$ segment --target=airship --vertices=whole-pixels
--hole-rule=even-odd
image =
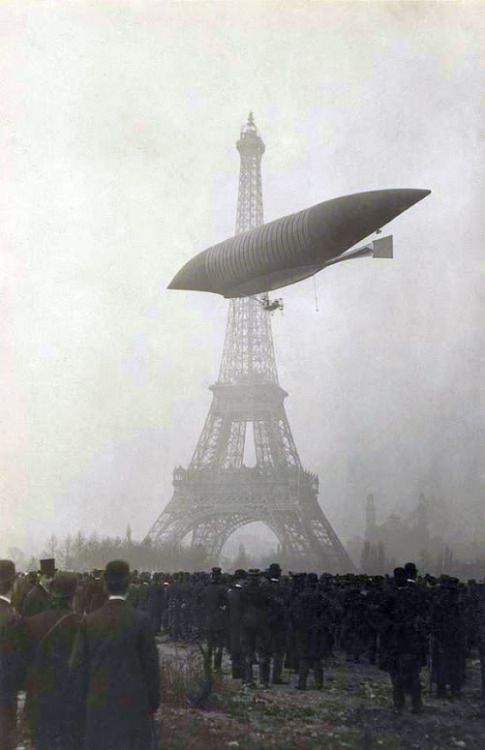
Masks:
[[[269,292],[305,279],[333,264],[368,255],[376,257],[392,257],[392,237],[377,238],[369,245],[353,250],[355,245],[381,229],[385,225],[430,194],[431,190],[415,189],[388,189],[353,194],[335,198],[236,235],[197,254],[182,267],[169,284],[168,289],[194,290],[219,294],[227,298],[245,297]]]

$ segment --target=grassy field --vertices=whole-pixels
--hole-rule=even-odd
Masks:
[[[223,677],[215,680],[203,709],[188,706],[187,696],[199,693],[205,678],[202,655],[197,645],[176,644],[166,641],[159,644],[162,682],[162,705],[159,715],[161,730],[161,750],[377,750],[485,750],[485,719],[480,713],[479,662],[469,661],[467,684],[462,699],[454,701],[442,701],[424,692],[425,711],[419,715],[413,715],[407,707],[401,714],[391,710],[391,689],[388,676],[370,665],[347,663],[340,657],[326,667],[324,686],[321,690],[314,689],[310,678],[308,692],[295,690],[295,676],[287,672],[288,685],[276,686],[270,689],[243,690],[240,681],[230,679],[230,662],[225,657]],[[32,750],[25,729],[18,750]],[[427,673],[423,670],[423,685],[427,684]]]
[[[164,702],[160,715],[162,735],[162,747],[167,750],[239,748],[243,750],[338,750],[348,748],[355,750],[407,750],[413,748],[424,750],[455,750],[462,747],[471,750],[485,750],[485,723],[480,715],[479,676],[479,662],[470,662],[467,685],[463,697],[456,701],[440,701],[424,693],[425,709],[421,715],[412,715],[408,709],[398,714],[391,709],[391,688],[387,675],[366,664],[349,664],[339,659],[326,669],[325,682],[323,690],[310,689],[303,693],[294,689],[295,677],[287,672],[288,686],[274,686],[271,690],[243,690],[240,681],[229,678],[229,663],[224,664],[225,676],[214,683],[214,688],[205,710],[190,708],[185,697],[196,690],[204,676],[202,660],[197,647],[161,643],[161,656]],[[423,685],[428,677],[423,670]]]

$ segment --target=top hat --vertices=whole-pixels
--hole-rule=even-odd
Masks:
[[[1,559],[0,562],[0,583],[4,584],[12,582],[15,578],[16,574],[15,565],[13,561],[5,559]]]
[[[56,572],[55,563],[55,558],[48,558],[46,559],[42,559],[39,561],[40,565],[40,573],[45,576],[50,578],[54,577]]]

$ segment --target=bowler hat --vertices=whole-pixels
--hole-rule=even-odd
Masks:
[[[122,560],[115,560],[108,563],[105,570],[105,580],[107,584],[115,583],[114,584],[125,582],[129,578],[130,570],[128,563]]]

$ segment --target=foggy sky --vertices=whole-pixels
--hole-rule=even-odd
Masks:
[[[192,255],[234,233],[239,165],[235,142],[250,109],[266,145],[262,166],[266,221],[336,196],[366,190],[403,187],[432,189],[432,195],[392,223],[395,260],[361,260],[328,269],[317,276],[318,313],[312,279],[284,290],[285,313],[272,316],[280,383],[289,393],[286,410],[304,467],[319,474],[321,506],[343,540],[361,532],[365,496],[374,491],[379,515],[410,511],[422,491],[451,507],[455,538],[483,539],[484,510],[479,492],[479,333],[478,256],[482,226],[484,150],[478,110],[484,69],[480,51],[484,12],[480,4],[237,2],[3,3],[0,9],[0,97],[1,419],[0,557],[11,544],[39,549],[51,532],[123,534],[129,522],[135,537],[143,537],[172,495],[172,468],[189,463],[212,399],[207,387],[217,379],[229,303],[214,295],[166,291],[169,280]]]

